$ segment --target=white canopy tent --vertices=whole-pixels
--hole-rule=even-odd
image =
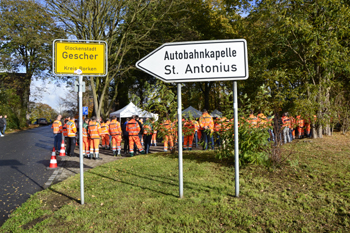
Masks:
[[[210,114],[212,117],[222,117],[223,113],[222,115],[222,112],[221,112],[216,109]]]
[[[182,115],[184,115],[186,117],[192,116],[194,118],[199,118],[202,114],[202,112],[196,109],[191,106],[186,109],[182,111]]]
[[[141,118],[147,118],[145,117],[153,118],[156,120],[158,120],[158,114],[154,114],[140,108],[139,108],[131,102],[128,105],[121,109],[117,111],[110,113],[110,117],[115,116],[119,118],[121,121],[121,117],[122,118],[132,117],[132,115],[137,115]]]

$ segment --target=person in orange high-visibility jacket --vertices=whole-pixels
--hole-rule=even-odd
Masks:
[[[156,142],[157,136],[157,131],[154,127],[153,130],[153,132],[151,141],[151,145],[156,146],[157,146],[156,143],[157,145],[157,140]],[[152,125],[153,126],[155,122],[153,120]]]
[[[290,117],[288,112],[287,114],[289,115],[287,115],[289,120],[288,119],[289,134],[289,142],[292,142],[293,140],[293,133],[295,124],[295,120],[291,115]]]
[[[292,116],[290,116],[290,126],[291,124],[290,131],[290,139],[292,142],[294,138],[295,140],[295,134],[296,124],[297,126],[296,122],[296,118],[295,118]]]
[[[257,116],[254,115],[252,110],[251,113],[248,118],[248,122],[249,122],[251,127],[253,128],[257,128],[258,126],[258,120]]]
[[[65,146],[69,145],[68,144],[68,139],[67,124],[68,120],[69,119],[65,118],[64,123],[62,129],[62,134]],[[67,150],[65,150],[66,155],[67,154]]]
[[[109,118],[107,118],[105,124],[106,122],[106,124],[109,128],[110,122],[111,122]]]
[[[259,112],[258,116],[257,114],[257,124],[258,128],[266,128],[267,126],[267,118],[262,112]]]
[[[282,121],[282,129],[284,141],[285,144],[291,142],[290,138],[290,134],[289,132],[291,127],[291,123],[289,117],[288,118],[288,114],[287,112],[285,113],[284,114],[281,119]]]
[[[101,136],[100,134],[102,141],[102,148],[105,149],[109,149],[110,142],[109,137],[109,127],[102,119],[101,128]]]
[[[143,125],[144,132],[143,130],[144,137],[143,135],[144,141],[145,152],[146,154],[150,153],[150,149],[152,137],[153,131],[153,127],[149,118],[145,118],[147,119]]]
[[[315,114],[313,120],[310,119],[310,117],[307,121],[306,119],[305,126],[306,132],[306,136],[310,138],[311,137],[312,137],[311,127],[313,123],[314,126],[317,120],[317,116]]]
[[[219,131],[219,132],[223,132],[228,130],[229,128],[230,130],[230,120],[225,117],[221,117],[223,118],[220,118],[220,123],[221,127]],[[233,123],[233,118],[232,121]]]
[[[68,156],[74,156],[74,151],[76,144],[76,133],[77,131],[75,123],[75,118],[73,117],[69,117],[69,121],[67,123],[67,131],[68,139],[67,152]]]
[[[141,154],[143,154],[145,153],[142,147],[140,142],[139,133],[141,129],[140,126],[136,120],[136,116],[134,115],[133,115],[131,120],[126,124],[126,131],[128,132],[129,136],[129,146],[130,156],[132,157],[134,154],[134,145],[135,143],[138,150],[139,150]]]
[[[214,140],[219,147],[221,144],[221,139],[220,134],[224,131],[223,128],[224,127],[222,118],[218,117],[214,120],[214,132],[215,136]]]
[[[194,136],[196,148],[198,148],[198,142],[201,138],[201,133],[199,124],[197,120],[193,120],[193,122],[195,126],[195,134]]]
[[[206,109],[204,109],[203,112],[202,116],[200,117],[199,122],[200,128],[203,136],[204,142],[205,143],[204,146],[203,150],[207,150],[208,148],[209,139],[211,139],[212,146],[211,144],[211,146],[214,151],[214,141],[212,133],[214,130],[214,122],[212,117],[211,117]]]
[[[99,149],[101,130],[100,126],[96,121],[96,117],[92,117],[88,127],[88,133],[90,137],[90,155],[95,159],[99,160],[101,159],[99,156]]]
[[[62,128],[62,133],[64,137],[68,137],[67,126],[67,124],[68,120],[66,119]]]
[[[109,128],[109,132],[112,138],[112,146],[113,156],[117,156],[115,155],[121,156],[121,147],[122,135],[121,137],[122,131],[120,123],[120,122],[117,121],[116,116],[112,116],[112,120],[110,123]]]
[[[188,118],[185,122],[183,126],[184,144],[183,150],[192,150],[193,140],[195,132],[195,124]]]
[[[304,128],[304,130],[305,128],[304,133],[306,137],[310,137],[311,133],[311,121],[310,119],[306,119],[303,121],[305,122],[304,125],[305,125]]]
[[[177,145],[178,143],[178,131],[175,129],[178,129],[178,119],[175,119],[172,123],[172,135],[174,135],[173,142],[174,140],[174,145]],[[182,124],[181,122],[182,126],[184,123],[184,119],[182,119]],[[182,139],[184,138],[183,136]]]
[[[106,123],[108,127],[109,127],[111,120],[108,118],[107,118],[105,123]],[[110,134],[109,136],[109,145],[113,144],[112,143],[112,138]],[[109,149],[111,148],[110,146]]]
[[[60,146],[62,139],[62,130],[61,115],[58,115],[56,119],[53,123],[51,128],[53,129],[54,139],[54,145],[56,153],[57,154],[59,154]]]
[[[164,151],[167,152],[168,150],[168,143],[169,145],[169,149],[172,150],[174,145],[173,138],[173,123],[168,119],[166,120],[164,120],[164,122],[162,124],[163,127],[166,132],[165,131],[164,140]]]
[[[275,141],[275,136],[274,132],[272,128],[274,116],[270,116],[266,118],[266,123],[267,127],[269,127],[268,131],[270,135],[270,139],[269,137],[268,141]]]
[[[83,128],[82,134],[83,132],[83,153],[84,157],[86,154],[86,158],[90,158],[90,145],[89,140],[88,129],[89,119],[87,118],[85,118],[83,126],[82,130]]]
[[[257,127],[262,130],[266,130],[266,129],[268,126],[267,118],[260,110],[257,116]],[[270,132],[269,128],[267,131],[270,133]]]
[[[220,118],[221,117],[216,117],[218,118],[214,119],[214,132],[218,133],[216,132],[221,132],[222,126],[222,122]]]
[[[304,137],[304,132],[305,122],[303,118],[302,119],[300,115],[299,114],[296,118],[297,128],[298,133],[298,137],[299,139],[303,137]]]

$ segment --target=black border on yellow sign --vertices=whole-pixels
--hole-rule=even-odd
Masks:
[[[73,40],[61,39],[57,39],[53,41],[53,69],[53,71],[54,75],[61,76],[80,76],[71,72],[57,72],[57,64],[56,62],[58,53],[57,52],[57,48],[56,44],[60,43],[67,44],[77,44],[82,45],[86,44],[91,45],[95,44],[100,45],[102,44],[104,47],[104,51],[105,51],[103,55],[104,56],[103,63],[103,73],[83,73],[80,75],[85,76],[106,76],[108,72],[108,63],[107,42],[103,41],[93,40]]]

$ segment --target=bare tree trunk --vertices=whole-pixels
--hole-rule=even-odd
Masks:
[[[324,135],[328,136],[332,136],[332,133],[331,128],[329,123],[327,123],[324,130]]]
[[[315,130],[317,130],[317,134],[318,138],[323,138],[323,136],[322,129],[323,129],[322,125],[318,125],[318,128]]]
[[[311,130],[312,138],[314,139],[318,138],[317,129],[316,131],[315,124],[312,124]]]

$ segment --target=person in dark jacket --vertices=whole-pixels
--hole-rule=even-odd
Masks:
[[[128,122],[130,119],[131,118],[127,118],[125,123],[123,125],[122,123],[122,128],[124,143],[124,154],[128,154],[129,148],[128,149],[129,141],[129,135],[127,131],[126,130],[126,126]]]
[[[4,115],[3,122],[4,120],[4,127],[2,133],[2,135],[5,135],[5,132],[7,124],[7,115]]]
[[[2,134],[2,133],[4,129],[5,123],[3,119],[2,115],[0,115],[0,136],[3,137],[5,136]]]

